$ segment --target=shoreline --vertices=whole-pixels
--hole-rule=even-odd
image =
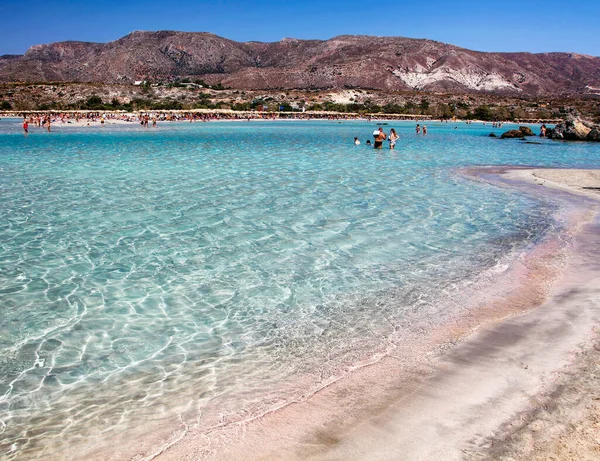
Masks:
[[[561,419],[592,424],[598,420],[599,408],[575,387],[568,393],[570,382],[594,383],[589,374],[598,352],[600,307],[594,288],[600,281],[600,266],[586,254],[586,247],[597,245],[600,251],[600,239],[592,229],[599,226],[600,194],[574,189],[565,176],[573,178],[573,170],[551,170],[512,168],[474,169],[466,174],[494,175],[499,182],[552,194],[576,193],[586,195],[586,212],[578,211],[571,229],[573,241],[568,253],[555,242],[545,242],[534,249],[530,260],[520,261],[491,301],[485,296],[472,300],[478,307],[433,334],[439,350],[408,340],[395,346],[402,355],[425,354],[424,360],[404,364],[393,352],[375,363],[366,365],[299,402],[295,402],[260,417],[254,422],[207,434],[192,428],[158,450],[146,453],[144,459],[170,460],[197,456],[203,459],[315,459],[437,459],[496,459],[499,453],[510,453],[513,459],[529,459],[534,450],[539,454],[552,447],[544,437],[563,438],[560,446],[581,445],[581,439],[568,432],[569,426],[563,423],[563,431],[544,433],[539,431],[541,411],[553,395],[569,395],[546,419],[559,414]],[[579,169],[585,177],[592,171],[593,181],[600,171]],[[575,393],[581,405],[569,406]],[[540,181],[547,182],[548,189],[539,190]],[[531,445],[532,434],[537,435],[539,443]],[[588,440],[589,450],[598,449]]]
[[[314,372],[294,377],[304,392],[284,401],[271,400],[263,412],[247,411],[235,419],[227,419],[218,404],[226,401],[218,397],[197,417],[186,419],[196,401],[169,402],[173,408],[182,407],[178,422],[162,414],[148,414],[144,421],[123,431],[73,440],[47,459],[117,459],[156,460],[204,459],[211,460],[284,460],[499,459],[529,460],[534,451],[544,458],[545,448],[575,446],[582,451],[577,458],[561,457],[557,460],[593,459],[584,457],[599,447],[585,435],[600,424],[600,401],[590,399],[598,394],[593,368],[600,364],[600,266],[600,194],[580,188],[600,185],[600,170],[560,170],[519,167],[474,167],[456,172],[470,179],[516,189],[559,202],[564,225],[531,247],[507,258],[487,273],[459,287],[440,307],[450,306],[457,311],[449,316],[442,310],[434,326],[415,324],[415,329],[384,338],[381,353],[337,365],[339,373],[321,381]],[[264,392],[260,399],[273,399],[274,393]],[[555,430],[547,421],[554,421],[561,431]]]
[[[123,114],[119,111],[86,110],[88,111],[26,111],[16,114],[0,114],[0,119],[22,120],[24,114],[35,116],[49,115],[55,117],[63,113],[70,116],[78,114],[82,116],[93,115],[90,119],[83,118],[78,121],[69,118],[67,123],[55,119],[52,123],[52,127],[75,127],[98,126],[103,125],[100,121],[102,115],[125,117],[129,119],[107,117],[104,125],[133,125],[140,124],[140,116],[159,114],[175,117],[174,119],[157,119],[159,125],[167,123],[229,122],[238,122],[315,121],[336,122],[401,123],[458,124],[471,124],[489,126],[493,128],[501,128],[505,125],[516,126],[522,125],[531,126],[536,126],[543,123],[551,126],[557,123],[557,119],[536,121],[530,120],[505,120],[496,122],[476,119],[449,119],[425,118],[418,116],[395,116],[391,114],[377,114],[369,116],[339,112],[317,112],[313,113],[291,112],[271,112],[267,113],[257,112],[197,110],[177,110],[173,111],[153,110],[143,110]],[[31,123],[29,128],[38,128]],[[187,118],[192,114],[196,118]]]

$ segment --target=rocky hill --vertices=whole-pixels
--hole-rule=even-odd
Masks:
[[[529,96],[565,94],[594,94],[600,86],[600,58],[570,53],[491,53],[477,52],[430,40],[396,37],[340,36],[327,40],[307,40],[285,39],[275,43],[236,42],[212,34],[168,31],[150,32],[136,31],[116,41],[105,43],[65,42],[33,46],[22,56],[0,56],[0,82],[80,82],[131,83],[138,80],[165,81],[179,78],[200,79],[238,89],[287,89],[368,88],[383,90],[451,92],[485,92]]]

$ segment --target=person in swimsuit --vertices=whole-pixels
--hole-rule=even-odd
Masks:
[[[375,137],[374,144],[374,148],[377,149],[381,149],[383,144],[383,142],[387,137],[387,135],[383,132],[383,128],[379,127],[379,132],[376,136],[374,133],[374,139]]]
[[[24,117],[23,123],[22,125],[25,133],[28,133],[28,124],[29,124],[27,119],[28,118]]]
[[[390,149],[394,149],[396,144],[396,141],[400,138],[398,134],[396,132],[394,128],[391,128],[390,133],[388,139],[390,143]]]

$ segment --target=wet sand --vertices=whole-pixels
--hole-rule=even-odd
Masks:
[[[565,234],[548,239],[518,260],[502,277],[502,282],[466,295],[464,313],[428,337],[402,337],[382,360],[363,366],[314,394],[257,418],[205,432],[190,427],[177,441],[138,455],[140,459],[178,460],[182,459],[299,460],[418,460],[541,459],[572,460],[600,459],[600,218],[600,196],[594,188],[600,186],[600,171],[581,170],[477,169],[465,173],[470,177],[549,196],[570,204]]]

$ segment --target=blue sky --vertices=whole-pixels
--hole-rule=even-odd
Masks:
[[[567,51],[600,56],[600,0],[581,0],[574,2],[551,0],[528,1],[498,0],[443,0],[366,2],[362,0],[304,1],[267,0],[245,1],[238,0],[186,1],[69,0],[24,1],[0,0],[0,54],[21,54],[34,44],[71,40],[106,42],[115,40],[135,30],[173,30],[210,32],[238,41],[277,41],[284,37],[324,39],[343,34],[355,34],[428,38],[480,51]]]

